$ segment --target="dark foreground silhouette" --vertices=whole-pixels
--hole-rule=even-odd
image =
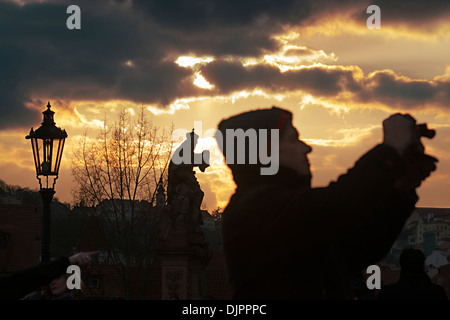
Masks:
[[[20,299],[34,291],[39,290],[41,286],[48,285],[51,281],[65,273],[69,265],[75,265],[82,266],[90,263],[93,256],[99,253],[99,251],[83,253],[82,252],[69,257],[64,257],[45,263],[40,264],[30,268],[14,272],[15,273],[0,276],[0,299]]]
[[[234,299],[355,299],[350,280],[352,275],[377,262],[386,255],[413,210],[418,199],[415,190],[436,168],[437,159],[425,154],[420,139],[423,130],[410,115],[395,114],[383,122],[384,140],[363,155],[349,171],[325,188],[310,188],[311,174],[307,156],[313,149],[299,139],[298,130],[292,125],[292,113],[283,109],[275,107],[247,112],[221,121],[218,128],[226,140],[226,129],[256,129],[261,135],[261,129],[280,129],[279,154],[279,171],[274,175],[260,175],[260,168],[266,165],[259,161],[255,164],[229,164],[237,188],[223,214],[223,229],[224,251]],[[223,141],[222,151],[225,156],[227,143]],[[245,146],[245,153],[249,153],[249,146]]]

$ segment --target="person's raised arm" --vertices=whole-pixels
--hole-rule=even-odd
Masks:
[[[284,196],[283,203],[287,203],[288,209],[284,212],[294,212],[298,214],[287,214],[286,219],[287,230],[294,228],[297,234],[304,232],[308,234],[313,227],[320,226],[322,237],[309,239],[303,244],[306,246],[336,238],[358,226],[373,214],[374,210],[392,191],[404,179],[405,175],[414,175],[416,181],[425,179],[435,168],[433,157],[420,170],[417,166],[408,167],[409,160],[404,158],[405,152],[418,140],[416,121],[409,115],[396,114],[383,121],[383,143],[377,146],[368,152],[358,160],[353,168],[325,188],[315,188],[308,191],[293,192]],[[407,206],[413,209],[416,199],[411,196]],[[404,187],[405,193],[421,184],[416,182],[414,187],[408,186]]]

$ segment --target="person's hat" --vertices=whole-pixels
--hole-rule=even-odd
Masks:
[[[226,144],[227,129],[237,130],[238,129],[245,131],[252,129],[256,130],[257,135],[259,139],[260,129],[267,129],[267,134],[268,148],[270,151],[270,136],[271,138],[270,129],[278,129],[280,138],[287,124],[292,122],[292,114],[290,111],[274,106],[271,108],[254,110],[242,113],[223,120],[219,123],[218,128],[221,134],[221,141],[216,137],[222,152],[226,157]],[[230,164],[229,159],[226,159],[227,165],[231,169],[236,181],[236,175],[241,175],[245,173],[247,175],[259,174],[260,163],[254,164],[236,164],[237,150],[237,146],[235,146],[234,159],[233,164]],[[248,153],[249,148],[246,144],[245,149],[246,153],[245,158],[247,162],[249,158]]]

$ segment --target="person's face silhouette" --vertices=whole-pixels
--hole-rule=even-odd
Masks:
[[[66,282],[66,278],[64,274],[61,275],[61,276],[52,280],[49,285],[52,295],[57,297],[61,296],[65,293],[67,289]]]
[[[312,148],[301,140],[299,138],[299,134],[297,130],[290,123],[285,126],[287,126],[280,139],[279,152],[279,157],[280,165],[291,168],[295,170],[301,175],[311,175],[309,161],[306,155],[311,152]]]

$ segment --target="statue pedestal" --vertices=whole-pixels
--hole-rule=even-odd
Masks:
[[[208,244],[204,242],[200,244],[196,236],[197,243],[189,243],[188,232],[172,230],[166,240],[161,241],[160,249],[156,252],[160,260],[162,280],[161,300],[198,300],[202,299],[202,273],[209,260]]]

